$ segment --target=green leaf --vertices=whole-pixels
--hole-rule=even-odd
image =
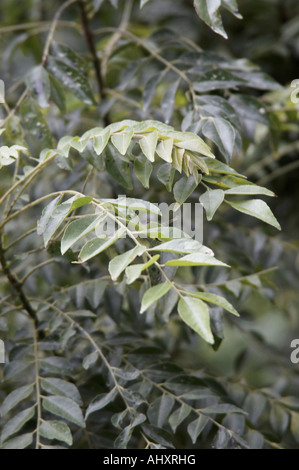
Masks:
[[[45,108],[49,106],[50,89],[51,87],[49,77],[47,72],[43,66],[39,65],[30,70],[30,72],[26,75],[25,80],[27,86],[31,92],[32,96],[40,107]]]
[[[142,300],[140,313],[142,313],[147,310],[150,306],[160,298],[166,294],[172,286],[172,284],[168,282],[164,282],[148,289],[143,296]]]
[[[174,449],[174,447],[171,441],[171,434],[167,432],[163,429],[160,429],[154,426],[146,424],[142,424],[142,430],[151,441],[163,446],[162,448],[169,448]]]
[[[157,176],[160,182],[165,185],[166,189],[169,191],[173,190],[172,189],[173,182],[175,173],[175,168],[172,167],[170,163],[165,163],[160,166],[157,173]]]
[[[155,154],[158,140],[158,131],[154,131],[146,135],[139,140],[139,144],[141,149],[143,153],[147,158],[150,162],[154,162],[155,158]]]
[[[291,420],[290,429],[293,436],[296,442],[299,443],[299,414],[297,413],[292,412],[291,415]]]
[[[248,418],[253,425],[257,425],[258,421],[261,416],[267,405],[267,400],[266,398],[263,394],[259,393],[253,392],[248,394],[243,404],[243,408],[248,414]]]
[[[192,410],[192,408],[188,405],[184,403],[183,405],[173,412],[169,418],[169,423],[171,427],[173,432],[175,433],[177,428],[189,415]]]
[[[151,0],[140,0],[140,8],[144,8],[142,7],[144,6]]]
[[[201,75],[198,81],[194,82],[193,85],[194,90],[200,93],[207,92],[215,90],[235,89],[236,87],[240,87],[248,85],[244,79],[240,77],[236,74],[229,71],[224,68],[217,68],[217,69],[209,71]]]
[[[251,184],[250,185],[246,185],[236,186],[230,189],[226,190],[225,191],[225,195],[262,195],[274,197],[275,195],[273,192],[263,187]]]
[[[214,190],[209,190],[200,196],[199,200],[200,202],[203,206],[206,212],[207,219],[208,221],[212,220],[213,217],[215,213],[224,200],[224,191],[220,189],[216,189]]]
[[[167,138],[165,139],[160,141],[160,142],[156,148],[156,152],[159,156],[162,159],[169,163],[173,162],[172,161],[172,160],[173,138]]]
[[[46,356],[41,360],[40,361],[40,367],[45,371],[49,373],[57,374],[62,375],[70,375],[71,369],[72,371],[71,366],[69,362],[64,357],[54,356]]]
[[[158,427],[158,428],[162,428],[171,412],[175,402],[175,398],[168,394],[163,394],[163,395],[155,399],[153,403],[150,406],[147,412],[147,415],[151,424]]]
[[[33,407],[29,407],[31,408],[27,408],[16,415],[6,423],[3,427],[1,437],[2,442],[4,442],[9,437],[13,434],[17,432],[23,427],[25,423],[32,419],[35,413],[35,408]]]
[[[224,414],[235,413],[246,414],[246,412],[242,409],[234,405],[228,404],[215,404],[217,405],[212,405],[208,407],[200,409],[200,412],[207,414]]]
[[[161,251],[177,253],[202,253],[213,256],[212,250],[206,247],[200,243],[196,240],[189,238],[181,238],[176,240],[176,239],[162,243],[149,249],[149,251]]]
[[[112,147],[109,144],[106,148],[106,157],[105,161],[106,165],[106,168],[108,172],[120,185],[129,190],[132,190],[133,188],[130,175],[130,171],[128,163],[123,160],[117,153],[117,150]]]
[[[98,350],[93,352],[84,357],[82,364],[83,368],[86,370],[96,362],[99,356]]]
[[[280,436],[284,435],[288,427],[290,416],[287,410],[283,407],[276,404],[271,405],[270,418],[270,422],[273,429],[276,433]]]
[[[50,73],[61,83],[70,91],[80,100],[86,104],[90,105],[95,104],[95,102],[91,88],[85,75],[81,73],[78,69],[70,65],[67,61],[49,56],[47,60],[47,68]]]
[[[108,269],[111,276],[112,280],[116,280],[118,277],[126,268],[136,257],[141,255],[145,252],[146,248],[145,246],[137,246],[132,249],[112,259],[109,264]]]
[[[26,129],[28,133],[28,136],[33,144],[35,149],[40,152],[46,148],[52,148],[53,144],[53,138],[46,119],[42,111],[34,99],[29,97],[24,100],[20,106],[19,110],[22,118],[22,127]]]
[[[12,449],[14,450],[19,449],[23,449],[30,446],[32,443],[33,439],[33,435],[31,433],[28,433],[21,435],[7,441],[1,447],[1,449]]]
[[[239,13],[238,9],[237,0],[222,0],[222,6],[225,8],[237,18],[240,19],[242,19],[242,15]]]
[[[108,143],[110,136],[110,129],[105,129],[99,134],[94,136],[93,141],[93,146],[95,151],[97,155],[100,155],[106,147]]]
[[[41,379],[41,388],[48,393],[52,395],[57,395],[70,398],[76,402],[80,405],[82,405],[82,401],[79,392],[77,388],[73,383],[65,381],[66,380],[55,378],[48,377]]]
[[[179,300],[178,307],[178,312],[183,321],[197,333],[206,341],[211,344],[213,344],[214,340],[212,332],[211,333],[209,311],[207,305],[201,300],[196,298],[188,297],[184,297]]]
[[[40,434],[44,437],[51,440],[54,439],[64,442],[69,445],[72,445],[73,442],[71,432],[67,424],[59,421],[53,420],[48,421],[43,421],[40,427]]]
[[[232,157],[235,143],[236,133],[234,128],[229,121],[220,117],[208,119],[203,125],[202,130],[203,135],[213,141],[217,146],[225,158],[229,163]]]
[[[195,134],[191,132],[185,132],[183,133],[175,133],[175,138],[177,138],[180,140],[175,142],[175,146],[179,148],[184,148],[182,149],[193,151],[211,158],[215,158],[215,157],[211,151],[209,146],[198,136]]]
[[[31,395],[33,391],[33,385],[26,385],[12,391],[9,395],[5,398],[1,407],[1,415],[4,416],[22,401]]]
[[[177,259],[170,260],[165,263],[166,266],[201,266],[199,265],[206,266],[220,266],[229,267],[228,265],[211,256],[207,254],[201,253],[191,253],[193,254],[185,255],[184,257]]]
[[[255,200],[248,200],[235,202],[227,201],[233,208],[241,212],[246,214],[257,218],[273,226],[279,230],[281,230],[280,225],[267,204],[262,200],[257,199]]]
[[[175,102],[176,95],[178,87],[180,83],[180,78],[173,83],[168,87],[165,93],[162,98],[161,103],[161,110],[163,114],[165,123],[168,124],[170,121],[173,113]]]
[[[124,132],[120,134],[112,135],[111,140],[113,144],[120,153],[120,154],[125,155],[130,144],[132,139],[133,133],[133,129],[126,129],[126,132]]]
[[[241,177],[245,179],[246,179],[246,177],[240,174],[234,170],[234,169],[223,163],[218,160],[210,158],[211,157],[202,157],[202,160],[204,160],[208,167],[210,173],[219,173],[233,175]]]
[[[87,408],[85,416],[85,419],[87,419],[89,415],[97,411],[102,409],[115,399],[118,393],[116,388],[113,388],[108,394],[104,393],[101,394],[95,397],[92,401]]]
[[[153,168],[150,162],[144,155],[137,156],[134,162],[134,171],[137,177],[142,184],[145,188],[149,188],[149,182],[150,178]]]
[[[61,242],[61,254],[64,255],[68,249],[72,247],[76,242],[96,228],[100,223],[106,217],[105,213],[104,215],[97,216],[97,215],[85,217],[81,219],[76,220],[70,223],[67,227],[63,235]]]
[[[239,316],[238,312],[235,309],[226,299],[218,295],[212,293],[206,292],[202,292],[184,291],[184,293],[201,299],[210,303],[212,303],[221,307],[236,316]]]
[[[203,415],[198,418],[197,418],[189,424],[187,430],[193,444],[195,444],[201,432],[202,432],[209,421],[208,417],[207,417]]]
[[[98,254],[105,250],[114,243],[122,236],[126,229],[119,229],[114,235],[103,238],[94,238],[86,243],[81,250],[78,257],[78,263],[82,263],[92,258]]]
[[[140,275],[142,271],[143,271],[152,265],[159,259],[160,255],[154,255],[147,263],[141,264],[135,264],[126,268],[127,284],[130,284],[134,282]]]
[[[224,29],[221,18],[219,10],[221,5],[221,0],[194,0],[194,4],[196,11],[198,15],[213,31],[227,39],[227,35]]]
[[[37,232],[39,235],[43,235],[44,243],[46,248],[50,240],[56,231],[68,215],[72,209],[72,203],[78,198],[75,196],[69,199],[64,203],[57,206],[58,202],[61,198],[61,196],[58,196],[46,206],[42,213],[42,215],[37,225]]]
[[[186,176],[182,176],[175,184],[173,190],[174,197],[178,204],[179,205],[183,204],[194,191],[197,186],[197,184],[195,181],[193,176],[188,177]]]
[[[42,405],[44,409],[73,423],[82,428],[85,428],[85,425],[82,413],[80,408],[76,402],[69,398],[60,396],[52,396],[43,398]]]
[[[156,73],[150,77],[147,81],[144,86],[142,97],[143,104],[143,108],[146,112],[150,106],[151,103],[154,98],[157,86],[163,77],[164,75],[164,69],[162,72]]]

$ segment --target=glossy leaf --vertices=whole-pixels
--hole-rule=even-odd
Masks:
[[[203,135],[213,141],[217,146],[221,152],[224,156],[227,162],[230,162],[233,154],[235,143],[236,134],[234,127],[230,123],[230,122],[220,117],[219,118],[209,119],[205,123],[202,128]]]
[[[51,87],[49,77],[47,72],[43,66],[40,65],[33,68],[26,77],[26,83],[33,96],[37,103],[40,107],[45,108],[49,106],[49,102],[50,92]]]

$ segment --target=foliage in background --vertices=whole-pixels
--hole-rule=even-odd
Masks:
[[[212,3],[208,1],[108,0],[53,2],[45,8],[45,2],[26,0],[16,8],[7,0],[1,3],[1,77],[6,85],[6,102],[1,106],[0,189],[1,337],[6,345],[6,365],[1,367],[1,448],[47,447],[102,448],[272,448],[299,447],[298,365],[290,363],[290,341],[298,335],[298,218],[294,217],[298,195],[298,108],[291,100],[290,82],[294,79],[299,55],[299,9],[296,1],[221,0]],[[159,221],[146,233],[150,217],[157,216],[157,203],[166,202],[178,208],[185,202],[201,202],[205,210],[204,245],[171,227],[168,233]],[[99,230],[112,221],[118,230],[99,239]]]

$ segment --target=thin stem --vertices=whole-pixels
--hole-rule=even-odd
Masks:
[[[39,164],[26,174],[23,179],[22,179],[17,182],[12,186],[10,188],[2,197],[0,200],[0,206],[2,205],[5,200],[14,190],[25,182],[26,182],[29,178],[31,183],[32,179],[31,176],[36,176],[37,173],[57,156],[57,152],[53,154],[44,161]],[[18,196],[19,198],[19,193]]]
[[[37,415],[36,437],[36,444],[35,448],[38,449],[40,446],[40,435],[39,431],[41,419],[42,419],[41,402],[41,393],[39,379],[39,368],[38,347],[38,334],[35,322],[33,326],[34,330],[34,340],[35,372],[35,381],[36,393]]]
[[[97,81],[98,88],[99,92],[100,100],[102,100],[106,97],[105,93],[104,82],[102,73],[101,68],[101,64],[97,54],[96,48],[94,43],[93,34],[89,26],[89,23],[85,8],[84,1],[80,0],[78,4],[80,11],[80,17],[83,30],[86,41],[91,54],[95,72]],[[104,122],[105,126],[109,125],[110,121],[106,115]]]
[[[50,48],[58,22],[59,19],[64,10],[70,6],[72,4],[78,1],[79,0],[69,0],[63,4],[57,11],[54,17],[46,42],[43,54],[42,62],[41,65],[45,67],[48,57]]]
[[[2,267],[3,272],[7,278],[10,284],[17,294],[24,308],[28,313],[33,320],[36,327],[37,327],[37,322],[36,311],[32,307],[25,294],[23,290],[22,285],[20,282],[11,271],[8,266],[5,258],[4,253],[1,234],[0,235],[0,263]]]
[[[271,181],[277,178],[298,168],[299,166],[299,161],[297,160],[277,169],[268,175],[264,176],[264,177],[257,181],[257,184],[262,185],[268,184]]]
[[[117,28],[112,36],[109,41],[105,49],[105,52],[103,57],[102,62],[103,75],[106,76],[107,72],[107,63],[110,56],[114,48],[118,42],[124,32],[127,28],[129,23],[133,2],[132,0],[126,0],[121,21],[119,28]]]
[[[43,267],[56,261],[56,260],[52,258],[53,259],[47,260],[35,266],[29,271],[26,274],[23,278],[19,281],[22,286],[28,278],[37,270]]]

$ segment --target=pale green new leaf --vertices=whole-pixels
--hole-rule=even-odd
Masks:
[[[147,158],[150,162],[154,162],[155,158],[155,154],[158,140],[158,135],[157,131],[154,131],[146,135],[139,140],[139,144],[142,151]]]
[[[224,191],[220,189],[216,189],[214,190],[209,190],[200,196],[199,200],[200,202],[203,206],[206,212],[207,219],[208,221],[212,220],[213,217],[215,213],[224,200]]]
[[[223,308],[236,316],[239,316],[238,312],[235,309],[226,299],[220,296],[213,293],[206,292],[192,291],[184,291],[184,293],[201,299],[208,302],[222,307]]]
[[[211,344],[213,344],[214,340],[210,325],[210,321],[209,312],[207,305],[201,300],[196,298],[188,297],[184,297],[179,300],[178,307],[178,312],[183,321],[197,333],[206,341]]]
[[[110,131],[108,128],[107,130],[103,130],[100,134],[95,136],[93,139],[93,146],[95,151],[97,155],[100,155],[103,151],[108,143],[110,136]]]
[[[157,285],[153,287],[146,291],[142,299],[140,314],[146,311],[150,306],[160,298],[166,294],[172,286],[173,285],[169,282],[164,282],[162,283]]]
[[[225,191],[225,195],[262,195],[274,197],[275,195],[273,192],[263,187],[256,185],[251,184],[249,185],[244,185],[236,186],[230,189],[226,190]]]
[[[111,140],[113,144],[119,152],[123,155],[125,155],[130,144],[132,139],[133,133],[133,129],[127,129],[125,133],[120,134],[112,135]]]
[[[273,226],[279,230],[281,230],[280,225],[267,204],[262,200],[257,199],[253,200],[248,200],[235,202],[227,201],[233,208],[241,212],[246,214],[257,218]]]
[[[165,263],[166,266],[201,266],[199,265],[206,266],[218,266],[229,267],[228,265],[222,262],[214,257],[204,253],[193,253],[185,256],[181,258],[177,259],[170,260]]]
[[[147,263],[141,264],[135,264],[127,267],[125,273],[126,271],[127,280],[127,284],[130,284],[134,282],[140,275],[142,271],[143,271],[152,265],[159,259],[160,255],[154,255]]]
[[[136,257],[141,255],[145,252],[146,248],[145,246],[137,246],[132,249],[122,254],[117,256],[110,261],[108,268],[109,272],[111,276],[112,280],[116,280],[118,277],[126,268]]]
[[[156,246],[149,249],[149,251],[161,251],[177,253],[202,253],[212,256],[213,254],[211,249],[203,245],[196,240],[191,238],[179,238],[181,239],[176,239],[162,243]]]
[[[173,138],[167,138],[163,140],[161,140],[156,149],[156,152],[160,157],[162,159],[169,163],[173,162],[172,161],[172,160]]]

